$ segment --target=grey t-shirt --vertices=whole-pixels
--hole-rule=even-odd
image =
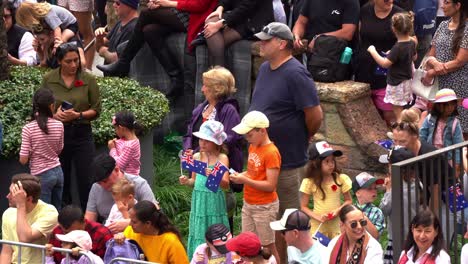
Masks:
[[[97,213],[98,219],[102,219],[104,220],[108,218],[111,209],[114,204],[114,201],[112,197],[112,193],[102,188],[98,183],[93,183],[89,196],[86,211]],[[135,199],[138,201],[146,200],[156,202],[154,194],[151,188],[145,179],[139,176],[128,174],[124,174],[124,177],[128,180],[134,183],[135,187]]]
[[[47,15],[44,17],[45,21],[50,27],[53,30],[59,27],[63,30],[73,23],[77,22],[76,18],[75,17],[71,12],[64,8],[59,6],[53,5],[51,5],[51,9]]]

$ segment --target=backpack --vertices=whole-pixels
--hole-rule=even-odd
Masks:
[[[420,36],[432,34],[436,31],[436,20],[438,5],[438,0],[415,0],[414,2],[413,11],[415,16],[414,21],[414,29],[415,35]]]
[[[347,45],[347,41],[338,38],[334,36],[320,35],[316,39],[308,61],[308,69],[315,81],[324,82],[335,82],[344,80],[349,77],[350,69],[350,64],[344,64],[340,63],[340,58]]]
[[[119,244],[115,242],[113,238],[106,242],[106,251],[104,257],[104,263],[110,263],[114,259],[118,257],[139,260],[146,260],[145,256],[143,251],[136,241],[132,240],[126,239],[123,244]],[[126,264],[126,262],[118,261],[117,260],[116,264]],[[143,257],[145,259],[142,259],[142,255]]]

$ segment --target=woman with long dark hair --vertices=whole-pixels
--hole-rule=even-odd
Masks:
[[[122,243],[124,239],[130,239],[135,240],[142,249],[148,261],[157,263],[180,264],[189,264],[186,252],[182,244],[180,234],[176,227],[172,224],[166,215],[158,209],[154,203],[149,201],[144,200],[135,204],[133,208],[129,211],[130,225],[125,229],[123,233],[117,233],[114,237],[117,243]]]
[[[53,119],[53,115],[55,100],[52,91],[42,88],[35,92],[33,99],[33,103],[31,117],[31,121],[22,128],[22,141],[20,153],[20,163],[24,164],[29,163],[31,174],[40,178],[41,188],[41,195],[40,199],[46,203],[52,204],[59,210],[61,207],[64,178],[62,169],[60,165],[59,156],[63,148],[63,137],[64,131],[63,124],[59,121]]]
[[[85,210],[91,185],[91,178],[94,174],[91,165],[94,157],[95,149],[91,126],[91,121],[97,118],[101,110],[101,98],[99,88],[94,76],[82,70],[78,48],[74,43],[64,43],[57,48],[56,55],[59,66],[58,68],[49,72],[44,76],[42,86],[50,89],[54,93],[55,101],[54,118],[64,124],[64,148],[60,156],[60,161],[64,174],[64,194],[63,200],[64,204],[71,204],[71,193],[79,193],[79,197],[81,208]],[[71,190],[71,185],[72,177],[76,177],[76,182],[78,186],[78,190]],[[74,173],[71,172],[74,167]]]
[[[429,85],[437,76],[440,88],[452,88],[460,99],[468,97],[468,91],[466,88],[468,84],[468,23],[467,19],[468,15],[468,6],[467,1],[461,0],[447,0],[443,2],[442,9],[445,15],[451,19],[441,22],[433,38],[432,46],[427,55],[428,57],[426,64],[427,73],[422,82]],[[460,121],[464,135],[466,136],[468,132],[468,111],[459,105],[458,110],[460,117]]]
[[[424,208],[419,211],[410,223],[410,227],[400,259],[398,263],[399,264],[421,263],[450,264],[450,257],[444,248],[444,240],[441,226],[437,217],[429,208]]]

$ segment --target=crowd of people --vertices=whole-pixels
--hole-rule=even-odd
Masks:
[[[74,263],[108,263],[119,247],[134,259],[163,263],[393,263],[392,222],[391,172],[383,180],[364,171],[352,178],[340,171],[338,158],[346,154],[324,141],[316,141],[314,136],[322,124],[323,115],[313,71],[293,56],[293,51],[301,49],[311,61],[326,37],[346,43],[342,62],[354,80],[369,83],[374,104],[388,124],[394,147],[379,160],[390,165],[462,142],[468,136],[468,111],[459,104],[467,93],[464,88],[468,83],[468,3],[464,0],[439,0],[438,26],[428,31],[426,25],[421,25],[410,1],[396,0],[294,1],[291,27],[285,24],[286,9],[275,0],[202,0],[149,0],[146,7],[138,13],[138,0],[115,0],[112,5],[119,21],[111,28],[104,23],[101,0],[96,0],[100,22],[94,33],[91,27],[93,1],[59,0],[56,4],[35,0],[13,1],[3,0],[4,18],[8,41],[8,59],[11,64],[48,67],[52,69],[44,75],[41,86],[33,95],[30,121],[23,127],[19,162],[29,165],[30,173],[13,175],[8,196],[9,207],[2,216],[2,240],[45,245],[46,263],[66,263],[63,254],[54,251],[54,246],[74,250],[69,260]],[[179,184],[193,188],[187,242],[185,246],[178,229],[164,213],[164,204],[159,204],[150,185],[140,174],[140,125],[131,110],[117,112],[109,122],[114,127],[116,136],[108,141],[108,153],[96,154],[91,124],[101,113],[101,94],[95,77],[90,71],[95,53],[104,58],[106,65],[98,65],[105,75],[127,76],[131,61],[146,42],[172,81],[166,95],[171,102],[184,94],[185,86],[195,74],[186,72],[189,66],[176,64],[165,40],[174,32],[187,32],[184,65],[193,59],[195,46],[207,45],[210,69],[202,75],[204,101],[193,109],[182,144],[184,159],[204,168],[179,177]],[[413,218],[404,217],[407,236],[398,263],[452,263],[445,244],[447,221],[454,222],[454,214],[440,218],[427,207],[430,197],[439,197],[447,182],[438,173],[417,175],[413,173],[403,177],[403,198],[411,197],[408,212]],[[243,117],[236,99],[236,79],[226,67],[225,49],[240,39],[260,40],[260,55],[266,60],[259,68],[248,112]],[[37,263],[43,263],[38,249],[14,246],[2,244],[0,263]],[[436,78],[440,88],[433,100],[413,95],[413,71],[420,63],[427,72],[421,83],[430,87]],[[453,168],[458,174],[467,173],[467,155],[457,151],[454,158],[450,152],[441,166]],[[243,192],[240,234],[234,235],[233,212],[237,206],[234,192]],[[385,193],[378,206],[374,205],[378,185],[384,186]],[[386,229],[389,235],[385,251],[378,241]],[[468,263],[468,244],[461,251],[461,263]],[[435,208],[449,213],[446,202],[437,200]],[[425,192],[426,202],[415,199],[418,187]],[[72,206],[72,194],[78,196],[78,203]],[[218,187],[213,189],[213,177],[218,180]],[[248,151],[246,161],[242,150]]]

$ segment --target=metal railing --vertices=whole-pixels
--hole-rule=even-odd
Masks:
[[[462,236],[462,244],[466,243],[463,237],[466,226],[465,214],[464,210],[453,213],[450,208],[450,205],[456,207],[456,200],[452,199],[452,204],[449,203],[449,193],[448,188],[455,185],[458,181],[459,185],[463,188],[463,147],[468,146],[468,140],[458,144],[409,159],[398,163],[392,164],[391,168],[392,192],[392,212],[390,217],[392,222],[392,235],[393,257],[394,263],[397,263],[403,247],[408,232],[410,228],[409,224],[421,205],[425,205],[438,215],[443,233],[448,253],[452,253],[451,257],[452,263],[459,263],[461,247],[459,244],[459,235]]]
[[[122,261],[128,263],[148,264],[158,264],[154,262],[151,262],[140,260],[131,259],[129,258],[118,257],[113,259],[108,263],[105,264],[112,264],[117,262],[118,261]]]
[[[21,257],[22,253],[21,251],[23,247],[33,248],[36,249],[40,249],[42,254],[41,259],[42,257],[42,263],[46,263],[46,257],[45,252],[46,248],[45,245],[41,245],[28,243],[19,242],[3,240],[0,240],[0,244],[5,244],[18,247],[18,252],[17,257],[18,259],[16,263],[21,264]],[[57,252],[66,253],[66,262],[64,263],[70,263],[70,254],[72,254],[72,250],[68,249],[53,247],[54,252]],[[90,264],[94,264],[93,258],[89,256],[87,252],[81,251],[79,251],[79,255],[85,256],[88,260]]]

